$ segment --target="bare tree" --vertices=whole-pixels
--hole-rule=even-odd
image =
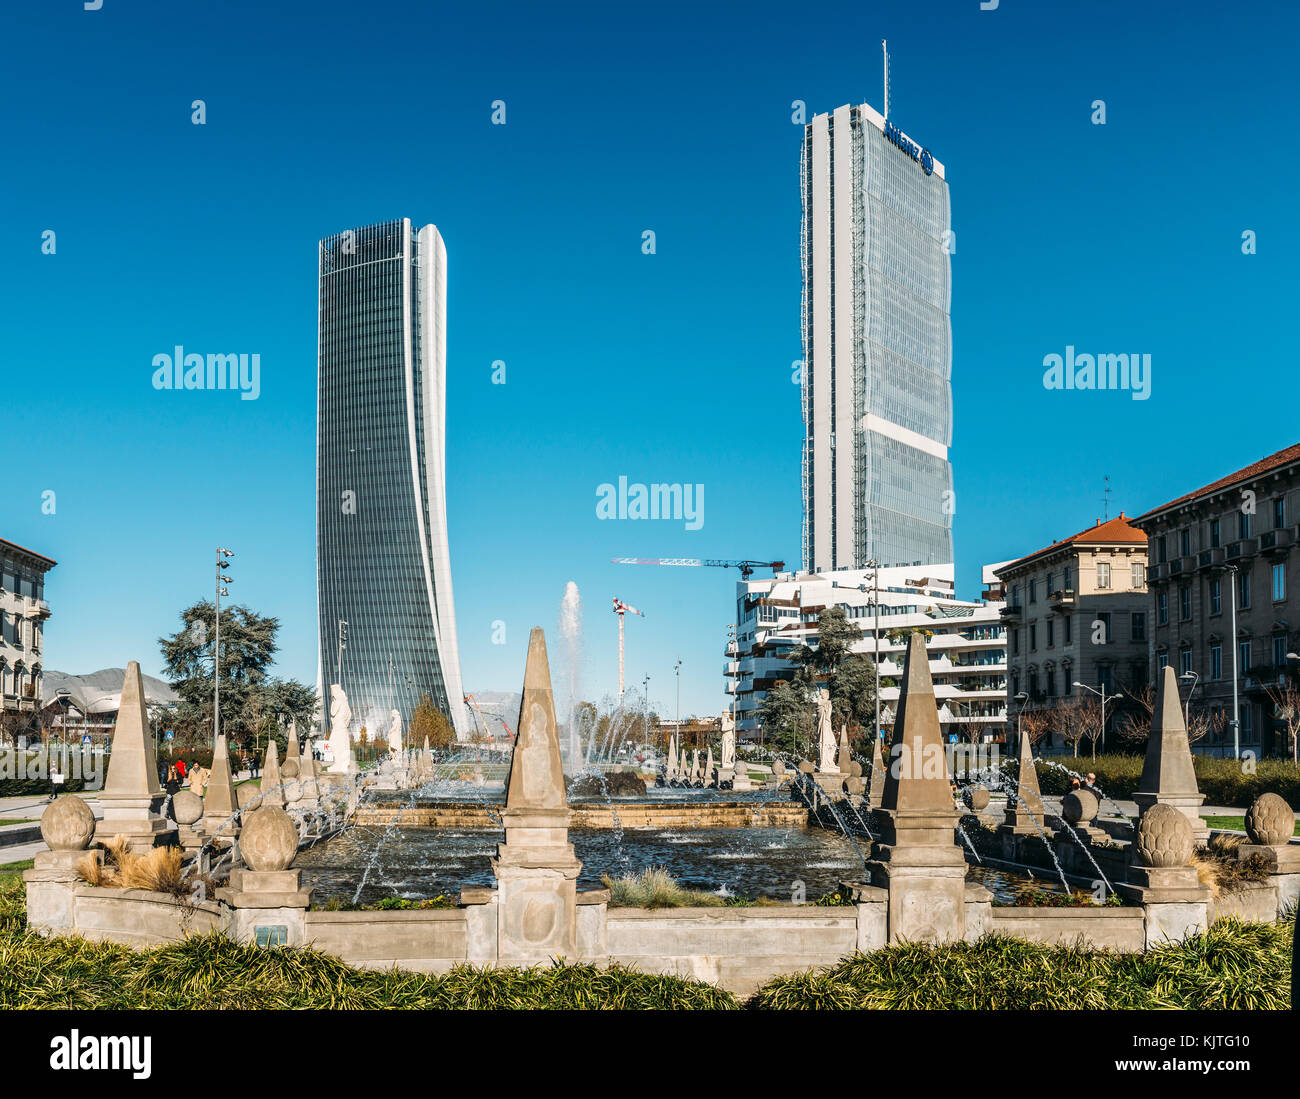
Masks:
[[[1265,693],[1274,706],[1274,717],[1282,723],[1287,735],[1293,761],[1297,761],[1297,748],[1300,737],[1300,691],[1292,686],[1286,687],[1276,686],[1266,689]]]

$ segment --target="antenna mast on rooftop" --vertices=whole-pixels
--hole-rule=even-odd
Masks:
[[[1108,521],[1109,516],[1108,514],[1109,500],[1112,490],[1109,484],[1109,476],[1104,476],[1104,496],[1103,500],[1104,508],[1104,521]]]
[[[884,104],[883,115],[886,120],[889,116],[889,56],[887,52],[887,40],[882,39],[882,51],[884,86]]]

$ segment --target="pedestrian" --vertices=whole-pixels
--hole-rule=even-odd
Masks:
[[[1096,783],[1096,777],[1095,773],[1089,772],[1086,776],[1086,782],[1082,788],[1098,797],[1099,802],[1102,796],[1101,792]]]
[[[187,780],[187,767],[183,758],[178,758],[175,765],[181,782],[184,784]]]
[[[1070,787],[1072,792],[1081,789],[1081,781],[1076,777],[1072,777],[1070,781]]]
[[[181,787],[180,776],[177,768],[175,765],[167,767],[164,784],[164,788],[169,797],[174,797],[179,791]]]

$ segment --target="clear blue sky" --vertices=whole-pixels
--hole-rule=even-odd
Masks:
[[[947,165],[957,242],[953,277],[956,539],[961,594],[977,594],[980,564],[1028,552],[1093,522],[1109,473],[1115,510],[1140,511],[1297,440],[1294,319],[1297,16],[1292,5],[979,3],[608,7],[501,3],[455,11],[429,2],[186,3],[10,1],[0,18],[6,53],[0,85],[7,162],[0,178],[3,454],[0,535],[53,557],[46,665],[77,673],[134,659],[158,672],[157,636],[175,629],[179,608],[210,594],[214,546],[235,548],[233,597],[283,621],[280,673],[315,682],[314,451],[317,238],[391,216],[438,224],[449,250],[448,496],[453,575],[466,687],[517,689],[529,626],[554,630],[565,581],[577,581],[586,607],[584,695],[615,689],[615,594],[647,612],[629,624],[629,681],[651,674],[651,700],[672,713],[672,663],[682,657],[682,711],[719,712],[725,630],[734,613],[734,571],[613,567],[612,555],[800,558],[799,403],[790,364],[799,357],[799,128],[789,120],[796,98],[814,112],[881,97],[879,39],[890,39],[893,119]],[[179,344],[196,351],[261,353],[261,397],[153,391],[151,358]],[[1146,352],[1153,356],[1153,397],[1043,390],[1043,357],[1071,345],[1092,352]],[[618,479],[705,484],[705,524],[596,520],[596,485]],[[507,125],[490,125],[490,104],[506,100]],[[207,125],[191,125],[191,100],[206,101]],[[1241,255],[1244,229],[1258,233],[1258,255]],[[496,359],[507,362],[507,385],[489,384]],[[57,254],[40,254],[44,230],[57,232]],[[644,229],[657,233],[657,255],[641,254]],[[57,513],[41,514],[42,491],[57,492]],[[1106,125],[1090,123],[1094,99],[1106,101]],[[505,621],[507,645],[492,645],[493,621]]]

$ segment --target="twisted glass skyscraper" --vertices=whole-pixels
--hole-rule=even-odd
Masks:
[[[821,570],[860,568],[873,558],[885,566],[952,562],[952,475],[947,453],[951,441],[950,206],[943,165],[866,104],[816,116],[806,126],[801,166],[803,301],[803,552],[805,568]]]
[[[445,511],[446,249],[433,224],[414,231],[409,218],[342,232],[319,242],[317,536],[319,650],[322,685],[341,681],[354,717],[354,735],[363,723],[373,738],[388,727],[390,710],[399,710],[405,728],[424,693],[450,717],[459,737],[468,734],[460,674]],[[340,648],[340,623],[345,623],[346,644]]]

